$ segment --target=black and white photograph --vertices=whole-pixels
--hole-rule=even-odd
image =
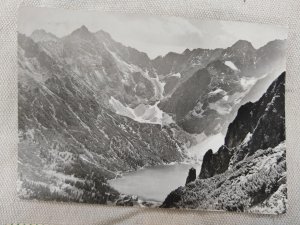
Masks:
[[[142,14],[125,14],[114,12],[26,7],[19,8],[17,42],[18,86],[18,179],[16,184],[19,198],[26,200],[31,200],[101,204],[113,206],[231,211],[267,214],[282,214],[287,212],[286,140],[285,123],[285,88],[287,31],[286,27],[275,25]]]

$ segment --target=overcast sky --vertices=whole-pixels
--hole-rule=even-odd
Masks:
[[[230,46],[240,39],[247,40],[251,42],[255,48],[259,48],[268,42],[275,39],[285,39],[287,34],[286,28],[277,26],[223,21],[207,21],[175,17],[163,17],[127,14],[107,13],[96,11],[81,11],[58,9],[21,7],[20,11],[18,25],[19,32],[29,35],[36,29],[43,29],[54,34],[59,37],[67,35],[84,24],[91,32],[95,32],[101,29],[110,33],[113,38],[127,46],[133,47],[148,54],[150,58],[165,54],[171,51],[181,53],[187,48],[191,49],[198,48],[225,48]]]

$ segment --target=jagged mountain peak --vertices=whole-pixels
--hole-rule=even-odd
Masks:
[[[275,40],[270,41],[263,46],[264,47],[265,47],[273,45],[285,45],[286,43],[286,39],[273,39]]]
[[[263,52],[266,52],[272,55],[274,51],[278,51],[278,50],[280,51],[286,48],[286,40],[275,39],[275,40],[269,42],[260,48],[258,50],[258,54],[263,54]]]
[[[239,40],[233,44],[230,48],[237,49],[244,49],[255,50],[255,49],[252,44],[252,43],[246,40]]]
[[[189,48],[186,48],[183,53],[185,55],[189,54],[191,51]]]
[[[91,39],[93,37],[94,39],[94,36],[85,25],[82,25],[81,27],[75,30],[69,35],[67,36],[70,37],[76,37],[84,39]]]
[[[173,51],[169,52],[162,58],[172,58],[181,56],[181,54],[180,53],[172,52]]]
[[[102,30],[100,30],[96,32],[95,33],[96,36],[100,38],[102,37],[103,38],[108,39],[112,39],[111,35],[107,32],[101,29]]]
[[[43,29],[37,29],[33,31],[30,36],[37,34],[48,34],[48,32],[47,32]]]
[[[89,32],[88,28],[84,25],[83,25],[78,29],[76,30],[80,30],[84,32]]]
[[[35,42],[50,41],[55,41],[59,39],[53,34],[44,30],[45,29],[36,29],[38,30],[34,30],[30,36],[30,38],[34,40]]]
[[[98,31],[94,33],[94,35],[98,41],[98,42],[102,44],[110,51],[115,53],[126,62],[126,63],[135,65],[140,67],[141,68],[147,68],[148,71],[151,71],[152,69],[150,65],[150,59],[147,54],[136,49],[132,47],[124,45],[123,43],[119,42],[112,37],[109,33],[101,29],[101,30]]]
[[[163,58],[164,57],[160,55],[158,56],[151,60],[154,62],[161,61]]]

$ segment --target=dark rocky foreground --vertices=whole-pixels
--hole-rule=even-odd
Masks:
[[[285,112],[284,108],[285,94],[285,72],[274,81],[263,96],[257,102],[245,104],[240,108],[236,117],[233,122],[229,125],[224,145],[215,153],[210,150],[205,154],[200,174],[198,178],[193,182],[187,183],[185,187],[180,187],[168,195],[161,207],[172,208],[180,208],[203,209],[237,211],[260,212],[274,214],[285,213],[287,201],[286,176],[285,121]]]

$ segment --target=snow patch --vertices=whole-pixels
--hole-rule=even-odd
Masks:
[[[159,102],[159,101],[155,103],[157,104],[151,105],[141,104],[136,107],[133,109],[129,107],[124,105],[119,101],[113,97],[111,97],[109,101],[109,103],[113,108],[116,112],[117,114],[128,117],[138,122],[142,123],[146,123],[164,125],[175,123],[171,116],[164,112],[157,106]]]
[[[164,87],[166,83],[160,81],[158,76],[157,76],[154,78],[153,78],[148,75],[148,71],[144,72],[142,72],[143,76],[151,82],[152,82],[153,86],[154,86],[155,94],[156,99],[160,100],[164,97],[163,95],[164,91]]]
[[[239,70],[233,62],[229,61],[225,61],[225,63],[224,64],[232,69],[232,70],[239,71]]]
[[[218,94],[223,96],[223,100],[227,101],[226,100],[226,97],[225,97],[227,94],[227,92],[222,89],[218,88],[217,89],[208,93],[208,97],[210,97],[214,96]]]
[[[252,136],[252,133],[248,132],[246,136],[242,142],[241,145],[242,146],[248,145],[246,144],[251,140]]]
[[[226,93],[223,89],[217,88],[216,90],[209,92],[209,95],[214,95],[219,93],[226,94]]]
[[[192,111],[191,113],[193,117],[202,118],[203,118],[203,116],[204,110],[202,109],[203,105],[200,101],[199,101]]]
[[[225,97],[224,95],[222,99],[225,101],[228,101],[229,97],[228,95],[225,95]]]
[[[129,108],[131,107],[125,106],[119,101],[113,97],[111,97],[109,101],[109,103],[113,108],[116,112],[117,114],[128,117],[133,119],[135,118],[135,114],[133,110],[133,109]]]
[[[177,74],[173,74],[170,76],[174,77],[181,78],[181,74],[179,73],[175,73]]]

